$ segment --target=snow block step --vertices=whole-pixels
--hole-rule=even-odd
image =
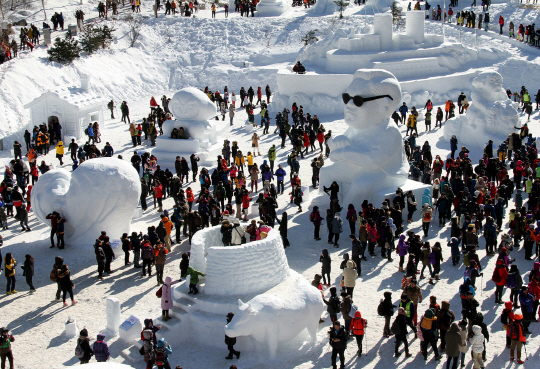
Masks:
[[[122,357],[123,357],[128,361],[133,364],[136,364],[143,361],[143,355],[140,355],[139,350],[140,347],[137,347],[134,345],[130,347],[125,349],[120,353]]]

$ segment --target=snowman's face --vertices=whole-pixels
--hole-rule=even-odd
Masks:
[[[188,97],[187,99],[176,106],[176,115],[179,119],[192,120],[198,116],[199,112],[199,104],[195,99]]]
[[[351,98],[344,107],[345,122],[351,127],[357,129],[369,128],[374,124],[381,122],[385,118],[389,119],[392,112],[388,106],[395,104],[389,97],[384,97],[369,101],[364,101],[361,106],[356,106],[354,96],[361,96],[363,99],[386,94],[377,86],[381,85],[373,80],[369,81],[362,79],[355,79],[347,89],[346,92]]]

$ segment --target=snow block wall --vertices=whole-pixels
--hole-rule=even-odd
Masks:
[[[272,229],[265,239],[236,246],[222,246],[220,226],[216,226],[199,231],[192,240],[191,257],[190,264],[196,269],[206,273],[205,294],[214,295],[241,295],[261,292],[269,289],[284,281],[289,276],[289,268],[281,237],[278,231]]]

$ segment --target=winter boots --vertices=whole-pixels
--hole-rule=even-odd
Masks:
[[[169,316],[169,312],[168,310],[163,314],[162,315],[162,321],[166,321],[165,322],[171,319],[170,314]]]
[[[404,267],[399,267],[399,272],[404,273],[405,272],[403,268]]]

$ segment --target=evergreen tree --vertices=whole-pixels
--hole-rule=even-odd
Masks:
[[[68,64],[80,56],[81,48],[78,43],[78,41],[74,40],[68,32],[64,39],[57,37],[55,40],[54,44],[47,52],[51,61],[56,61],[62,63]]]
[[[80,37],[82,50],[86,51],[89,54],[91,54],[100,48],[105,49],[109,47],[113,39],[113,32],[116,30],[105,25],[101,25],[89,24],[84,29]]]
[[[309,31],[305,36],[302,37],[302,41],[303,41],[305,46],[309,45],[319,40],[316,36],[316,34],[318,31],[318,29],[317,29]]]
[[[401,11],[402,9],[400,5],[397,1],[393,1],[391,9],[393,20],[393,24],[397,26],[398,31],[403,25],[403,20]]]
[[[334,0],[336,1],[332,1],[339,7],[340,11],[340,19],[343,18],[343,12],[344,8],[346,8],[349,4],[350,3],[344,0]]]

